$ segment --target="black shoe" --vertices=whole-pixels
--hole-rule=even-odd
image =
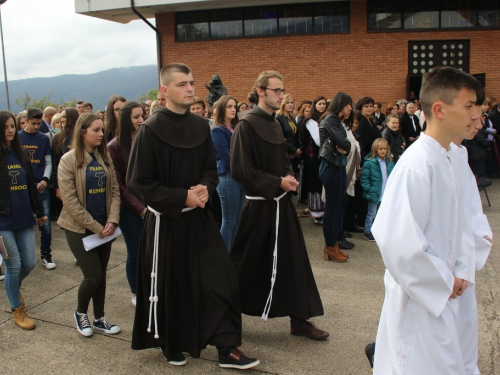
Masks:
[[[353,248],[354,246],[355,245],[351,243],[344,239],[343,239],[338,242],[340,249],[347,250],[349,250]]]
[[[348,245],[352,245],[354,248],[355,244],[351,242],[344,238],[343,241],[344,242]]]
[[[366,232],[368,233],[364,233],[363,238],[368,241],[373,242],[375,242],[375,240],[371,232]]]
[[[344,238],[351,238],[353,237],[352,233],[348,232],[349,231],[345,231],[344,234]]]
[[[371,368],[373,369],[374,362],[375,346],[375,342],[368,344],[365,348],[365,353],[369,361]]]
[[[164,358],[166,359],[169,364],[176,366],[181,366],[186,365],[187,361],[185,357],[182,353],[177,353],[172,355],[168,354],[167,353],[166,347],[160,347],[160,349]]]
[[[363,233],[365,232],[365,228],[360,226],[357,226],[353,231],[356,233]]]
[[[56,268],[56,264],[52,259],[52,257],[50,253],[49,254],[43,255],[41,257],[41,263],[46,269],[51,270]]]
[[[219,366],[222,368],[247,369],[252,368],[258,365],[260,362],[258,359],[246,357],[240,349],[237,348],[233,351],[226,357],[219,355]]]

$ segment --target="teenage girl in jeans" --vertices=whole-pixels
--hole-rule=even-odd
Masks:
[[[212,128],[212,140],[214,145],[217,161],[217,170],[219,178],[219,183],[217,187],[217,192],[220,198],[222,209],[222,219],[221,234],[228,251],[230,251],[238,228],[238,224],[243,204],[245,200],[245,194],[241,185],[230,175],[230,148],[233,129],[236,123],[237,103],[236,99],[230,96],[224,95],[218,100],[215,108],[216,116],[214,124]]]
[[[132,194],[128,190],[126,186],[126,176],[130,152],[133,138],[136,132],[143,121],[143,109],[139,103],[131,101],[126,101],[119,110],[118,125],[116,133],[117,135],[108,145],[108,151],[113,163],[120,190],[121,199],[120,220],[120,224],[126,245],[127,250],[126,273],[132,296],[132,305],[136,307],[136,294],[137,264],[140,235],[143,219],[146,213],[147,209],[143,203]]]
[[[35,322],[29,318],[25,310],[24,298],[20,293],[20,285],[34,267],[36,262],[35,247],[35,238],[33,226],[37,223],[40,227],[47,219],[38,193],[30,159],[21,145],[14,115],[6,111],[0,111],[0,124],[3,124],[4,131],[0,133],[0,235],[3,239],[9,258],[5,260],[6,266],[6,272],[4,282],[5,289],[14,317],[14,322],[23,329],[32,329],[36,327]],[[32,214],[36,213],[36,222]]]
[[[120,332],[120,327],[109,323],[104,317],[104,308],[106,285],[106,272],[111,250],[112,240],[89,251],[85,250],[82,240],[88,235],[99,234],[100,239],[114,234],[119,221],[120,199],[119,187],[112,164],[108,156],[104,136],[104,123],[98,115],[90,113],[84,113],[79,117],[75,127],[71,151],[67,152],[60,160],[58,171],[59,186],[63,203],[63,208],[58,221],[59,225],[64,228],[67,241],[72,252],[79,264],[84,276],[78,292],[78,307],[74,314],[78,332],[85,336],[91,336],[93,332],[87,313],[89,302],[93,300],[94,315],[93,328],[111,334]]]

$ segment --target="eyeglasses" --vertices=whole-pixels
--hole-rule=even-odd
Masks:
[[[274,88],[261,87],[261,89],[266,90],[270,90],[274,92],[277,96],[280,96],[282,93],[283,95],[287,92],[286,91],[285,89],[278,88],[272,89]]]

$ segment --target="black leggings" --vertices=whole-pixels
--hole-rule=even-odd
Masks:
[[[67,242],[83,273],[84,277],[78,291],[78,304],[77,311],[80,313],[87,313],[90,301],[92,298],[94,311],[94,318],[98,319],[104,316],[104,307],[106,287],[106,272],[113,240],[87,252],[83,245],[82,238],[94,233],[88,231],[84,234],[76,233],[71,231],[65,230]]]

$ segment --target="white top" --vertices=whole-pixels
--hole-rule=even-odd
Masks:
[[[320,142],[319,129],[318,123],[314,120],[313,119],[309,119],[306,123],[306,127],[310,134],[313,140],[318,147],[320,146]]]

